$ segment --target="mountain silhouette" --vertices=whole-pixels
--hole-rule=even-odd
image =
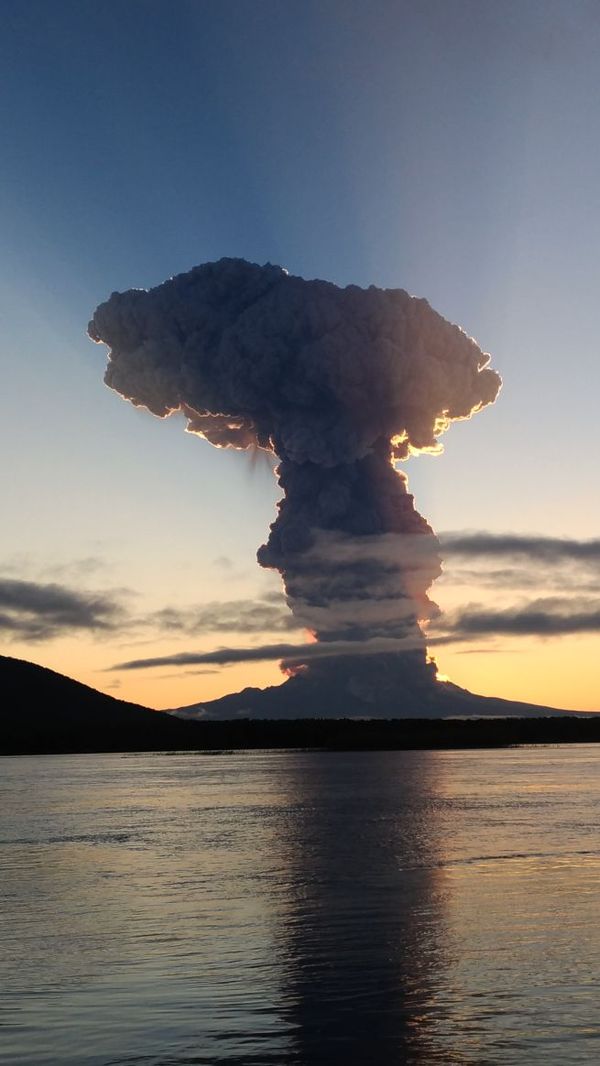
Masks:
[[[475,694],[452,683],[426,679],[424,684],[402,686],[402,678],[394,678],[385,690],[379,685],[373,685],[374,697],[366,686],[357,692],[341,684],[316,683],[309,675],[299,674],[280,685],[264,689],[250,688],[213,700],[174,709],[170,712],[184,719],[225,720],[241,717],[275,719],[298,719],[308,715],[315,718],[432,719],[445,719],[453,717],[552,717],[573,714],[566,710]]]
[[[111,697],[51,670],[19,659],[0,656],[0,678],[4,707],[0,723],[0,754],[73,752],[160,750],[197,745],[197,730],[194,724],[178,721],[169,715]]]
[[[113,698],[58,673],[23,660],[0,656],[0,685],[4,697],[0,719],[0,755],[112,752],[290,748],[317,748],[333,750],[402,750],[420,748],[471,748],[504,746],[514,744],[585,742],[600,741],[600,715],[583,715],[476,696],[452,686],[445,690],[446,714],[458,717],[423,716],[411,717],[411,707],[404,717],[368,718],[355,715],[356,707],[332,716],[302,718],[308,707],[299,705],[289,717],[268,718],[269,700],[282,689],[248,689],[203,706],[208,709],[216,703],[221,718],[191,721]],[[184,717],[198,711],[198,707],[177,712]],[[309,708],[314,716],[320,712],[318,704]],[[263,717],[250,717],[257,711]]]

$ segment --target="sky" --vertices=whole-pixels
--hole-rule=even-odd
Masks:
[[[588,0],[407,2],[227,0],[3,2],[0,109],[4,150],[0,198],[2,327],[0,593],[1,651],[50,667],[111,694],[161,709],[196,702],[244,687],[282,682],[277,659],[114,670],[123,661],[302,641],[286,619],[278,575],[258,568],[255,550],[265,541],[279,494],[269,457],[217,449],[186,433],[181,415],[162,421],[126,403],[102,383],[107,353],[85,335],[94,308],[116,290],[150,287],[193,266],[229,255],[277,265],[306,278],[407,289],[475,337],[505,381],[497,402],[472,419],[449,427],[443,456],[415,456],[403,464],[418,509],[439,533],[471,533],[462,553],[451,550],[431,594],[448,619],[462,619],[461,639],[431,645],[441,673],[475,692],[576,709],[600,709],[598,549],[580,545],[600,538],[598,463],[600,173],[600,9]]]

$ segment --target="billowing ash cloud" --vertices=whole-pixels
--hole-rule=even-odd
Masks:
[[[354,664],[331,655],[293,668],[319,684],[376,685],[379,667],[391,692],[396,668],[404,689],[429,684],[433,675],[418,623],[436,613],[427,591],[440,570],[438,543],[426,520],[416,511],[404,477],[392,464],[414,452],[439,449],[438,438],[453,420],[467,418],[496,398],[501,381],[474,340],[432,310],[428,303],[399,290],[340,288],[324,281],[306,281],[272,265],[260,266],[233,258],[197,267],[149,291],[135,290],[114,294],[96,310],[88,330],[92,339],[110,346],[106,383],[132,402],[161,417],[183,410],[191,430],[217,446],[270,448],[280,459],[277,475],[284,494],[268,540],[257,553],[261,566],[280,570],[293,615],[322,642],[362,642],[379,638],[409,640],[417,650],[392,657],[357,656]]]

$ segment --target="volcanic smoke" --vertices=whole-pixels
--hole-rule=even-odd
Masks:
[[[397,714],[429,699],[438,685],[420,625],[437,613],[427,591],[440,572],[439,544],[430,526],[415,508],[405,477],[393,464],[417,452],[441,450],[437,437],[455,420],[467,418],[495,400],[502,381],[474,340],[434,311],[427,302],[398,289],[358,288],[291,276],[279,266],[251,264],[241,259],[225,259],[196,267],[152,289],[115,293],[96,310],[87,330],[91,339],[110,347],[105,382],[125,398],[162,418],[181,410],[188,420],[187,428],[218,447],[268,449],[278,457],[277,478],[284,493],[266,543],[257,551],[260,565],[281,572],[289,605],[296,619],[323,644],[331,644],[331,654],[283,663],[291,679],[272,693],[264,717],[356,713]]]

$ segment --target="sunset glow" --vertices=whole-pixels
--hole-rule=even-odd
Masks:
[[[426,434],[418,405],[389,430],[395,467],[406,474],[414,505],[435,531],[469,531],[593,542],[600,530],[596,426],[598,311],[594,294],[597,154],[594,64],[570,65],[565,51],[539,48],[535,17],[524,12],[509,44],[505,24],[490,9],[456,30],[421,13],[387,8],[346,22],[320,11],[311,79],[304,80],[290,36],[274,31],[280,49],[265,55],[261,32],[177,11],[168,30],[181,45],[181,70],[170,67],[162,84],[147,81],[144,71],[161,69],[163,33],[143,41],[135,58],[121,52],[128,33],[97,19],[74,29],[59,3],[55,22],[20,14],[10,31],[19,42],[5,59],[15,148],[6,162],[5,257],[0,276],[8,314],[2,341],[6,355],[2,548],[5,606],[4,653],[51,667],[109,693],[160,708],[207,700],[248,685],[265,687],[285,680],[275,661],[212,666],[213,672],[110,671],[121,660],[307,640],[303,628],[291,630],[277,574],[256,567],[256,549],[265,542],[283,492],[273,477],[273,426],[258,435],[238,410],[168,397],[165,407],[146,397],[158,419],[123,402],[101,383],[107,349],[88,344],[84,331],[92,309],[115,290],[145,292],[195,265],[230,256],[261,264],[283,264],[286,279],[327,279],[343,292],[348,285],[421,295],[448,321],[461,323],[481,346],[477,377],[488,375],[488,351],[506,383],[494,405],[474,398],[467,413],[442,396]],[[444,574],[428,591],[443,614],[427,623],[431,654],[450,680],[476,692],[591,711],[600,705],[596,660],[597,564],[556,567],[529,557],[525,565],[489,558],[484,567],[444,556]],[[577,41],[584,53],[596,31],[581,31],[575,10],[558,20],[557,40]],[[87,47],[65,50],[65,42],[89,37],[102,43],[103,64],[79,63]],[[376,376],[359,380],[358,399],[365,406]],[[53,110],[69,84],[70,114]],[[382,411],[392,394],[386,386],[376,401]],[[98,168],[97,143],[111,143]],[[65,602],[52,607],[49,585]],[[356,82],[356,65],[373,76]]]

